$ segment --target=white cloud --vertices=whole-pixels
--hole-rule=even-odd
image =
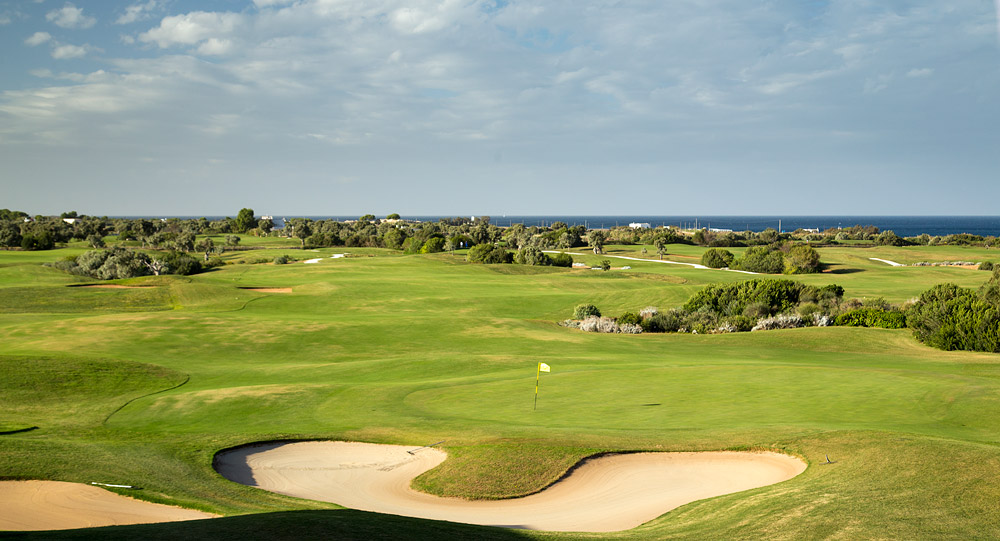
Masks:
[[[10,16],[4,14],[0,14],[0,26],[9,25],[12,21],[12,20]]]
[[[51,36],[48,32],[36,32],[24,41],[25,44],[33,47],[47,42],[51,40]]]
[[[231,40],[223,38],[209,38],[202,43],[197,49],[197,52],[202,55],[211,56],[224,55],[230,52],[233,48],[233,43]]]
[[[96,23],[96,18],[89,16],[83,14],[83,10],[74,6],[73,4],[67,3],[63,8],[51,11],[46,14],[46,20],[64,28],[88,28],[92,26]]]
[[[52,58],[57,59],[69,59],[82,57],[87,54],[87,49],[82,46],[67,44],[59,45],[54,47],[51,53]]]
[[[928,68],[915,68],[906,73],[907,77],[915,78],[928,77],[934,73],[934,69]]]
[[[161,49],[177,45],[193,45],[210,38],[222,38],[232,33],[243,24],[244,16],[236,13],[228,13],[193,12],[188,14],[165,17],[158,26],[140,35],[138,40],[149,43],[156,43]]]
[[[157,8],[158,4],[156,0],[151,0],[145,3],[139,3],[131,5],[125,8],[125,11],[115,22],[120,25],[133,23],[138,21],[145,20],[151,17],[151,12]]]

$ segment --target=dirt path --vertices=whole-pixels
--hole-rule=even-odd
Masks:
[[[689,266],[697,269],[712,270],[719,270],[754,275],[758,273],[747,271],[725,268],[715,269],[699,264],[679,262],[664,260],[656,260],[626,256],[611,255],[605,254],[595,254],[604,257],[622,259],[636,261],[669,264]],[[564,252],[570,255],[581,256],[587,256],[592,254],[575,253],[571,252]],[[561,253],[558,251],[548,250],[544,253]]]
[[[53,530],[118,525],[168,522],[212,518],[217,516],[204,512],[151,503],[128,498],[94,486],[75,483],[36,480],[32,481],[0,481],[0,530]]]
[[[429,495],[410,489],[411,479],[445,461],[446,453],[430,448],[413,452],[413,447],[341,442],[303,442],[266,444],[232,450],[218,455],[216,468],[227,479],[286,495],[332,502],[359,510],[457,522],[539,530],[604,532],[630,529],[692,501],[769,485],[794,477],[806,469],[805,463],[793,457],[772,453],[707,452],[703,453],[642,453],[607,456],[586,461],[566,478],[538,494],[512,500],[492,501],[470,501]]]

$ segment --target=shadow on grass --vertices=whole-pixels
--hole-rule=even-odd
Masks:
[[[863,272],[863,269],[853,268],[835,268],[837,269],[832,269],[827,272],[834,274],[851,274],[856,273]]]
[[[435,539],[523,540],[532,538],[516,529],[488,527],[419,519],[343,509],[339,510],[313,510],[277,512],[181,522],[108,527],[72,530],[35,532],[0,532],[0,538],[24,540],[69,540],[90,539],[113,540],[182,540],[201,539],[246,541],[252,539],[285,540],[316,539],[359,540],[382,539]]]

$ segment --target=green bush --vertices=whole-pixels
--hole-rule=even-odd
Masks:
[[[179,252],[173,251],[159,258],[162,262],[166,264],[168,268],[167,272],[171,274],[184,275],[190,275],[202,272],[203,266],[198,260],[186,254]]]
[[[575,307],[573,318],[575,319],[582,320],[591,317],[601,317],[601,312],[597,307],[591,304],[582,304]]]
[[[732,263],[731,268],[753,272],[767,274],[781,274],[784,270],[784,256],[780,250],[775,250],[765,246],[755,246],[747,249],[742,258],[736,260]]]
[[[286,255],[280,255],[276,257],[275,256],[274,261],[273,261],[275,265],[283,265],[289,263],[289,257]]]
[[[616,318],[616,322],[620,325],[627,324],[632,324],[641,325],[642,319],[637,313],[631,312],[626,312]]]
[[[610,260],[601,260],[599,267],[604,271],[609,271],[611,268],[611,264]]]
[[[564,267],[571,268],[573,265],[573,258],[569,254],[563,253],[559,253],[551,256],[551,265],[558,267]]]
[[[1000,310],[998,310],[997,273],[977,292],[951,284],[940,284],[923,293],[906,311],[906,321],[917,339],[931,346],[946,350],[962,350],[1000,352]]]
[[[864,327],[895,329],[906,328],[906,317],[902,312],[893,310],[886,310],[875,308],[861,308],[839,315],[835,320],[835,324],[839,326]]]
[[[981,262],[978,268],[980,270],[989,271],[993,271],[994,269],[994,263],[987,261],[983,262]]]
[[[704,308],[716,314],[725,316],[734,315],[750,315],[760,317],[768,316],[783,312],[798,304],[800,293],[804,286],[800,283],[789,280],[763,279],[753,279],[747,281],[728,283],[710,284],[690,298],[683,307],[686,312],[694,312]],[[748,307],[757,307],[756,314],[745,314]]]
[[[676,310],[670,310],[670,311],[653,315],[642,320],[641,325],[644,332],[654,333],[677,332],[685,323],[685,315],[682,311]]]
[[[467,261],[474,263],[496,264],[513,263],[513,254],[509,253],[505,248],[489,244],[480,244],[471,248],[467,255]]]
[[[791,247],[784,261],[784,272],[787,274],[798,274],[815,273],[820,272],[821,266],[819,253],[813,248],[806,244],[800,244]]]
[[[420,249],[420,253],[438,253],[444,251],[445,239],[438,237],[432,237],[425,242]]]
[[[734,255],[727,250],[720,248],[711,248],[702,255],[701,264],[707,267],[714,268],[722,268],[729,267],[734,260]]]
[[[552,262],[551,258],[540,249],[534,246],[524,246],[516,252],[514,261],[519,264],[539,266],[546,266],[551,264]]]

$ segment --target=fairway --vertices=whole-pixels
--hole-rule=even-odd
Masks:
[[[195,276],[154,276],[112,282],[120,288],[69,287],[94,282],[44,267],[39,253],[0,252],[0,479],[109,483],[140,486],[143,490],[113,489],[132,497],[227,516],[189,523],[119,527],[106,533],[123,537],[287,535],[288,523],[301,524],[300,535],[333,530],[342,538],[397,537],[576,538],[586,534],[504,530],[346,511],[335,504],[262,491],[230,481],[213,469],[217,452],[256,442],[280,440],[336,440],[420,447],[438,442],[447,459],[414,479],[413,488],[438,497],[496,500],[538,494],[586,457],[611,452],[678,451],[744,451],[780,453],[806,461],[806,471],[784,482],[686,503],[635,528],[600,535],[604,538],[987,538],[1000,536],[1000,358],[995,354],[939,351],[918,343],[907,330],[824,327],[719,335],[586,333],[560,326],[578,304],[592,303],[611,316],[648,307],[675,308],[708,283],[746,280],[745,274],[629,260],[630,271],[468,264],[460,254],[402,255],[385,249],[293,251],[318,263],[250,264],[246,253],[234,253],[226,266]],[[978,288],[990,274],[958,267],[892,267],[869,258],[904,262],[984,259],[955,247],[820,248],[828,272],[793,277],[809,285],[841,284],[849,297],[907,301],[939,282]],[[702,248],[670,246],[667,257],[696,264]],[[608,253],[643,258],[639,246],[608,246]],[[532,406],[538,362],[553,368],[541,376],[536,410]],[[80,250],[61,249],[43,253],[51,262]],[[575,259],[595,265],[602,257],[587,255]]]

